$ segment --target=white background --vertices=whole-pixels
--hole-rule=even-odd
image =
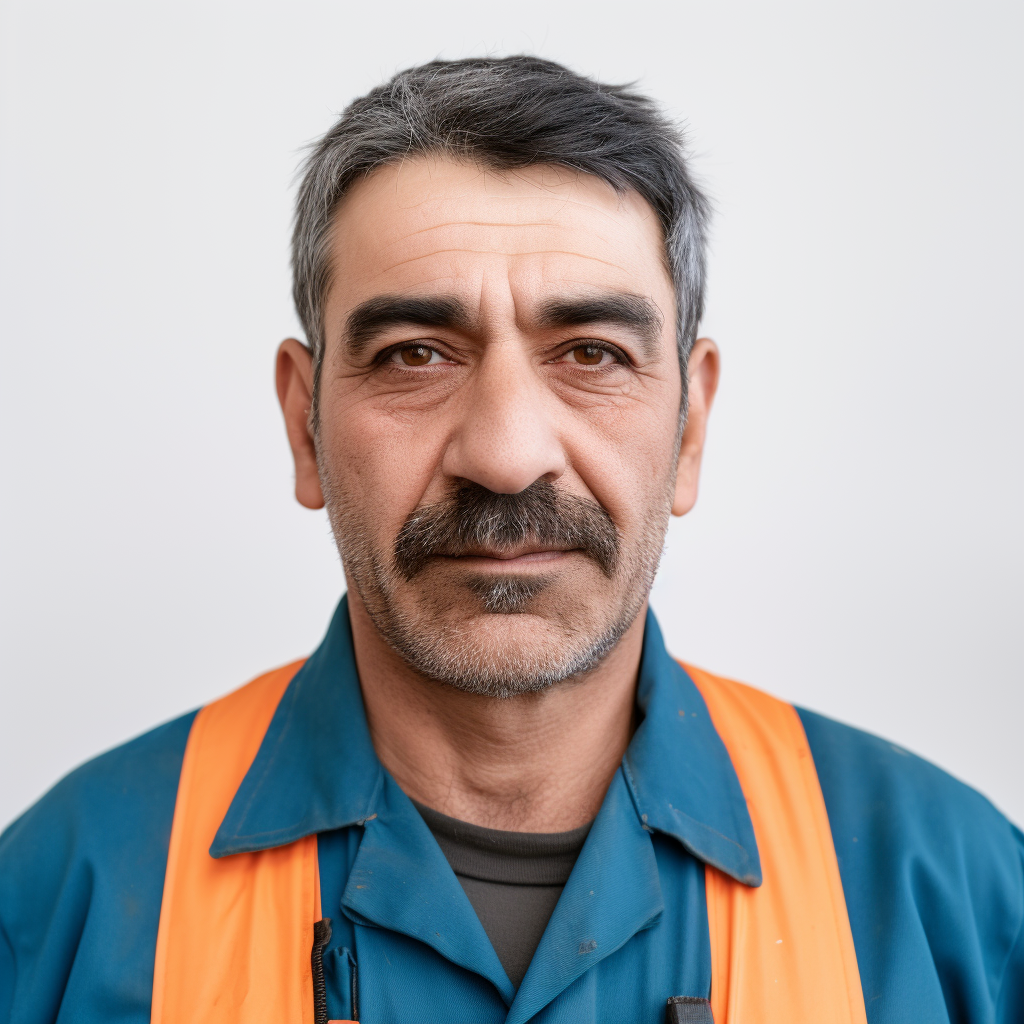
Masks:
[[[717,201],[705,332],[719,340],[725,359],[698,510],[673,526],[654,602],[675,654],[899,741],[980,788],[1017,821],[1024,819],[1022,732],[1022,275],[1021,4],[1014,2],[670,3],[228,3],[9,0],[1,12],[0,215],[2,662],[0,713],[0,823],[8,821],[76,763],[316,646],[342,586],[325,516],[302,510],[291,497],[291,466],[271,381],[276,342],[299,328],[290,304],[287,250],[293,177],[303,146],[327,128],[343,105],[401,67],[432,58],[530,50],[610,81],[637,80],[689,126],[697,170]]]

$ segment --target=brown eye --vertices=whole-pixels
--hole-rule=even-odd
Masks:
[[[585,365],[596,365],[601,362],[606,351],[598,346],[590,345],[584,345],[576,348],[573,351],[574,358],[577,363]]]
[[[420,366],[427,365],[431,360],[434,353],[432,349],[428,347],[420,345],[414,345],[401,350],[401,357],[404,364],[410,366]]]

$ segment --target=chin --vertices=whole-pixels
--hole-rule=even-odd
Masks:
[[[637,608],[593,607],[550,592],[529,601],[522,610],[489,611],[484,600],[471,590],[464,599],[438,607],[436,596],[427,592],[414,613],[403,614],[393,607],[375,621],[380,632],[409,665],[428,678],[463,691],[502,699],[530,693],[539,693],[591,670],[607,656],[634,620]]]

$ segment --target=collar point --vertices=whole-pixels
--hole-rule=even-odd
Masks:
[[[236,837],[226,837],[218,833],[209,848],[209,854],[211,858],[218,859],[244,852],[253,852],[255,848]]]

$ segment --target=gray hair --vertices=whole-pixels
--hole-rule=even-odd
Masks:
[[[686,364],[703,310],[709,201],[693,181],[684,154],[682,133],[649,98],[632,91],[630,86],[607,85],[577,74],[556,63],[527,55],[435,62],[404,70],[350,105],[333,127],[316,143],[306,163],[297,199],[292,245],[294,302],[314,357],[313,422],[318,422],[319,384],[324,348],[323,310],[332,278],[331,229],[334,211],[354,181],[380,167],[423,152],[471,160],[498,171],[539,164],[558,164],[599,177],[619,192],[634,190],[656,211],[664,234],[667,262],[675,287],[678,354],[683,372],[683,416],[686,408]]]

